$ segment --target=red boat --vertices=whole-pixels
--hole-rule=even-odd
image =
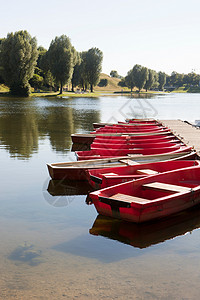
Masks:
[[[156,120],[152,119],[153,120],[143,119],[126,119],[126,122],[131,123],[129,124],[133,123],[148,124],[155,124],[160,123]]]
[[[182,141],[173,135],[161,135],[159,136],[154,137],[150,136],[146,136],[143,138],[127,136],[115,137],[96,137],[91,145],[92,145],[95,143],[101,143],[119,144],[138,143],[136,144],[145,143],[153,143],[169,141],[174,141],[178,142]]]
[[[138,133],[143,132],[143,133],[160,132],[170,132],[170,130],[168,128],[158,127],[150,129],[143,128],[141,129],[136,128],[132,129],[133,128],[128,129],[130,128],[124,129],[116,128],[110,129],[112,128],[101,128],[98,130],[91,132],[91,134],[95,134],[110,133],[122,133],[120,134]]]
[[[160,126],[154,125],[156,126],[146,126],[148,125],[142,126],[144,125],[136,126],[132,126],[130,125],[126,126],[122,126],[118,125],[108,126],[106,125],[105,127],[101,127],[97,129],[96,128],[96,132],[101,132],[112,131],[117,130],[121,132],[122,131],[126,132],[127,131],[143,131],[147,131],[160,130],[167,129],[166,127]]]
[[[180,145],[180,140],[176,141],[176,140],[161,142],[156,142],[150,143],[152,142],[144,143],[118,143],[114,144],[110,143],[101,143],[93,142],[90,147],[91,150],[100,149],[108,149],[106,148],[115,149],[124,149],[143,148],[158,148],[165,147],[174,146],[178,144]],[[183,142],[182,145],[184,145]]]
[[[103,215],[117,218],[128,221],[139,223],[168,216],[189,208],[199,203],[200,203],[200,166],[196,166],[167,172],[120,184],[90,193],[90,197],[98,213]]]
[[[151,176],[160,173],[178,169],[190,167],[200,165],[200,161],[194,160],[178,160],[176,161],[169,161],[155,162],[143,164],[137,164],[130,166],[125,166],[109,168],[97,169],[88,170],[87,172],[88,176],[88,180],[91,186],[96,189],[105,188],[114,185],[129,181],[134,180],[148,176]]]
[[[75,151],[78,160],[96,159],[105,158],[109,158],[117,156],[123,156],[135,154],[140,155],[152,155],[164,153],[168,153],[190,151],[191,147],[175,145],[175,146],[159,148],[141,148],[129,149],[125,149],[119,150],[121,149],[99,149],[87,151]]]
[[[48,170],[50,175],[52,179],[58,179],[64,180],[62,179],[77,180],[87,180],[87,176],[86,172],[88,169],[107,168],[111,168],[121,166],[131,165],[141,163],[139,164],[158,161],[169,160],[181,160],[196,159],[197,155],[195,151],[188,151],[186,152],[175,152],[167,154],[149,155],[143,156],[139,155],[139,156],[134,155],[129,157],[125,156],[126,157],[117,157],[106,159],[99,159],[80,161],[66,162],[47,164]]]
[[[153,126],[157,125],[158,126],[162,126],[162,123],[159,122],[155,123],[148,123],[150,124],[144,123],[138,123],[140,122],[135,123],[119,122],[115,124],[113,123],[93,123],[93,126],[95,129],[100,128],[107,126],[117,126],[115,125],[124,126],[145,126],[145,125],[149,126]]]
[[[129,138],[140,139],[156,137],[165,136],[175,136],[169,131],[162,131],[164,132],[159,131],[153,132],[145,132],[125,133],[126,134],[118,133],[103,133],[99,134],[95,133],[85,134],[72,134],[71,137],[73,143],[84,144],[90,145],[94,140],[97,137],[105,138],[106,139],[110,138],[115,139],[122,138],[123,139]]]

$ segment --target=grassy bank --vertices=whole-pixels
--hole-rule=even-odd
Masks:
[[[173,89],[173,93],[200,93],[200,87],[191,87],[183,86],[178,88],[174,90]]]

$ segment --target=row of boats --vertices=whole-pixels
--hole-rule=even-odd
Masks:
[[[200,164],[197,153],[190,147],[185,144],[181,138],[177,136],[168,128],[156,120],[143,120],[135,119],[115,124],[99,123],[94,124],[94,131],[89,134],[76,134],[72,135],[72,142],[78,145],[79,151],[75,151],[78,161],[47,164],[50,175],[52,179],[61,180],[69,179],[67,180],[83,181],[87,180],[94,191],[89,193],[90,202],[94,204],[98,213],[107,217],[113,217],[122,220],[140,223],[165,217],[174,214],[192,207],[200,202]],[[85,149],[86,145],[89,150],[80,150]]]

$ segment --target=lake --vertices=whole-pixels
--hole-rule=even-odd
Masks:
[[[72,185],[52,181],[48,175],[46,163],[75,160],[75,156],[71,149],[71,134],[91,132],[93,122],[114,122],[132,117],[150,117],[158,119],[179,119],[193,122],[200,119],[200,94],[167,94],[163,95],[129,97],[120,95],[95,98],[31,98],[25,99],[0,97],[0,153],[1,167],[0,226],[0,267],[1,271],[0,284],[0,299],[131,299],[199,299],[200,263],[200,208],[182,213],[168,220],[140,226],[98,216],[93,205],[86,205],[87,185],[76,182]]]

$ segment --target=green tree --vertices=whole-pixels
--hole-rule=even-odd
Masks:
[[[72,87],[72,92],[74,92],[74,87],[79,85],[81,82],[81,66],[80,68],[81,62],[81,58],[80,53],[77,52],[77,58],[76,63],[73,70],[73,73],[71,81]]]
[[[125,85],[129,88],[131,89],[131,94],[132,92],[132,91],[135,86],[135,80],[133,72],[133,69],[129,70],[126,77],[125,78]]]
[[[41,76],[37,74],[32,75],[34,76],[29,80],[29,82],[34,89],[41,89],[44,83],[44,78]]]
[[[2,40],[1,44],[0,59],[1,70],[1,74],[6,84],[10,89],[11,94],[19,96],[29,96],[30,92],[30,87],[29,80],[33,75],[37,60],[38,55],[36,38],[32,38],[27,31],[20,31],[13,33],[9,33],[6,38]]]
[[[127,86],[125,80],[126,79],[122,77],[120,81],[118,82],[118,86],[122,87],[126,87]]]
[[[99,87],[106,87],[108,84],[108,80],[106,79],[101,79],[98,84]]]
[[[47,52],[47,56],[50,70],[55,79],[59,84],[60,86],[60,94],[62,94],[64,84],[68,83],[71,79],[73,72],[73,68],[76,63],[76,53],[75,49],[72,45],[70,39],[65,35],[61,35],[63,36],[57,37],[53,40],[52,41],[49,48]]]
[[[90,85],[90,89],[92,93],[93,91],[93,86],[94,86],[98,83],[100,75],[102,68],[103,55],[102,51],[97,48],[92,48],[88,50],[85,55],[85,75],[86,79]]]
[[[157,86],[158,82],[158,75],[156,71],[149,69],[148,70],[148,79],[147,79],[145,84],[144,87],[146,89],[146,93],[148,89],[149,90]]]
[[[164,87],[166,83],[166,77],[167,77],[165,73],[160,71],[158,74],[159,78],[158,80],[159,82],[159,88],[158,86],[159,90],[163,91]]]
[[[137,64],[133,67],[132,71],[133,73],[133,77],[135,84],[135,86],[139,89],[139,93],[143,87],[148,79],[148,70],[147,68]]]
[[[110,73],[110,76],[115,78],[119,78],[120,77],[117,71],[116,70],[112,70]]]

